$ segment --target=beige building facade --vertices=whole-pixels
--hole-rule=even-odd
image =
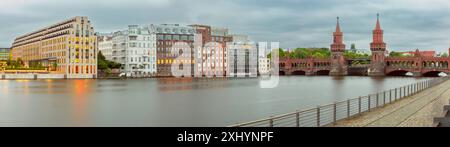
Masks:
[[[53,73],[64,73],[69,78],[97,78],[97,56],[98,48],[96,35],[89,19],[85,17],[78,16],[49,26],[39,30],[17,37],[12,46],[12,52],[13,60],[17,60],[21,59],[24,63],[26,67],[34,66],[37,65],[46,67],[47,70]]]

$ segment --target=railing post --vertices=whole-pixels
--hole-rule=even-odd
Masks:
[[[424,90],[423,89],[423,82],[420,82],[419,87],[420,85],[420,91]]]
[[[418,83],[419,89],[418,87],[419,91],[423,90],[420,88],[422,88],[421,84],[422,86],[422,82],[420,82]]]
[[[269,127],[274,127],[274,121],[272,116],[269,121]]]
[[[359,97],[358,102],[358,114],[361,114],[362,108],[362,97]]]
[[[414,84],[414,93],[417,93],[417,84]]]
[[[407,96],[410,96],[411,92],[410,94],[410,85],[408,85],[407,88]]]
[[[377,93],[376,96],[376,108],[380,107],[379,106],[379,93]]]
[[[416,82],[415,87],[415,93],[418,93],[419,92],[418,85]]]
[[[406,92],[406,86],[404,86],[403,89],[403,97],[406,97],[406,94],[409,92]]]
[[[408,96],[409,96],[409,91],[408,86],[405,86],[405,97]]]
[[[403,97],[406,97],[406,86],[404,86],[403,89]]]
[[[351,114],[351,108],[350,110],[351,106],[350,108],[351,101],[349,99],[347,102],[347,118],[349,118]]]
[[[317,124],[317,127],[320,127],[320,115],[321,117],[320,110],[320,106],[318,106],[317,109],[317,122],[316,120]]]
[[[390,89],[389,94],[389,103],[392,103],[392,89]]]
[[[300,113],[298,110],[296,113],[296,127],[300,127]]]
[[[386,103],[386,91],[384,91],[383,94],[383,107]]]
[[[397,101],[397,88],[395,88],[395,94],[394,101]]]
[[[419,82],[419,91],[422,91],[422,82]]]
[[[371,107],[371,97],[372,96],[368,95],[368,111],[370,111]]]
[[[410,85],[409,88],[409,92],[410,94],[408,95],[412,95],[413,93],[413,87],[412,86],[414,85]]]
[[[335,102],[333,106],[334,111],[333,112],[333,122],[336,123],[337,119],[337,103]]]

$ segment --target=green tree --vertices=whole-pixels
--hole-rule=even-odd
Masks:
[[[104,71],[104,70],[108,69],[108,64],[106,60],[105,61],[105,56],[103,55],[101,51],[99,51],[98,54],[98,58],[97,62],[98,62],[97,64],[98,70]]]
[[[278,50],[279,56],[280,58],[284,58],[287,57],[287,52],[286,52],[281,48],[279,49]],[[266,56],[270,59],[272,58],[272,53],[270,53]]]
[[[355,44],[351,44],[351,50],[356,50],[356,45]]]
[[[98,60],[100,60],[105,61],[106,59],[106,58],[102,53],[100,50],[98,53]]]
[[[111,73],[111,69],[117,69],[121,68],[122,65],[119,63],[118,63],[111,61],[106,60],[106,58],[102,53],[100,50],[98,53],[98,61],[97,59],[98,64],[97,67],[98,65],[98,70],[103,71],[108,75]],[[108,73],[109,71],[109,74]]]
[[[108,69],[108,65],[105,61],[99,60],[98,61],[98,69],[103,71],[104,70]]]
[[[389,55],[389,57],[404,57],[403,53],[392,51]]]
[[[344,52],[344,56],[345,58],[354,59],[365,58],[369,58],[369,55],[368,54],[364,54],[350,51],[346,51]]]

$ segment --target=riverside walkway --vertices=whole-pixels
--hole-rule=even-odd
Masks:
[[[433,127],[433,122],[435,117],[439,117],[443,112],[443,106],[447,104],[450,98],[450,77],[444,77],[427,80],[397,88],[384,91],[357,98],[339,102],[314,108],[298,111],[249,122],[232,125],[229,127]]]
[[[340,121],[330,126],[335,127],[432,127],[434,118],[442,115],[443,106],[449,103],[450,97],[450,81],[447,81],[418,93],[405,98],[398,101],[370,111],[359,115],[352,118]]]

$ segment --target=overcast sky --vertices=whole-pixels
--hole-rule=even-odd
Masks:
[[[75,16],[89,16],[97,32],[109,32],[124,29],[130,24],[158,24],[162,23],[203,24],[230,28],[231,33],[242,34],[248,34],[255,41],[279,41],[281,46],[285,48],[306,47],[329,47],[332,39],[331,35],[335,28],[336,16],[340,17],[345,42],[348,49],[351,43],[355,43],[357,48],[368,49],[371,38],[371,31],[375,28],[376,14],[380,13],[382,27],[385,31],[385,40],[389,49],[398,51],[403,50],[422,49],[426,50],[435,49],[446,53],[450,45],[450,1],[446,0],[373,0],[369,1],[359,0],[69,0],[1,0],[0,7],[0,47],[6,47],[11,46],[14,37],[60,21]]]

